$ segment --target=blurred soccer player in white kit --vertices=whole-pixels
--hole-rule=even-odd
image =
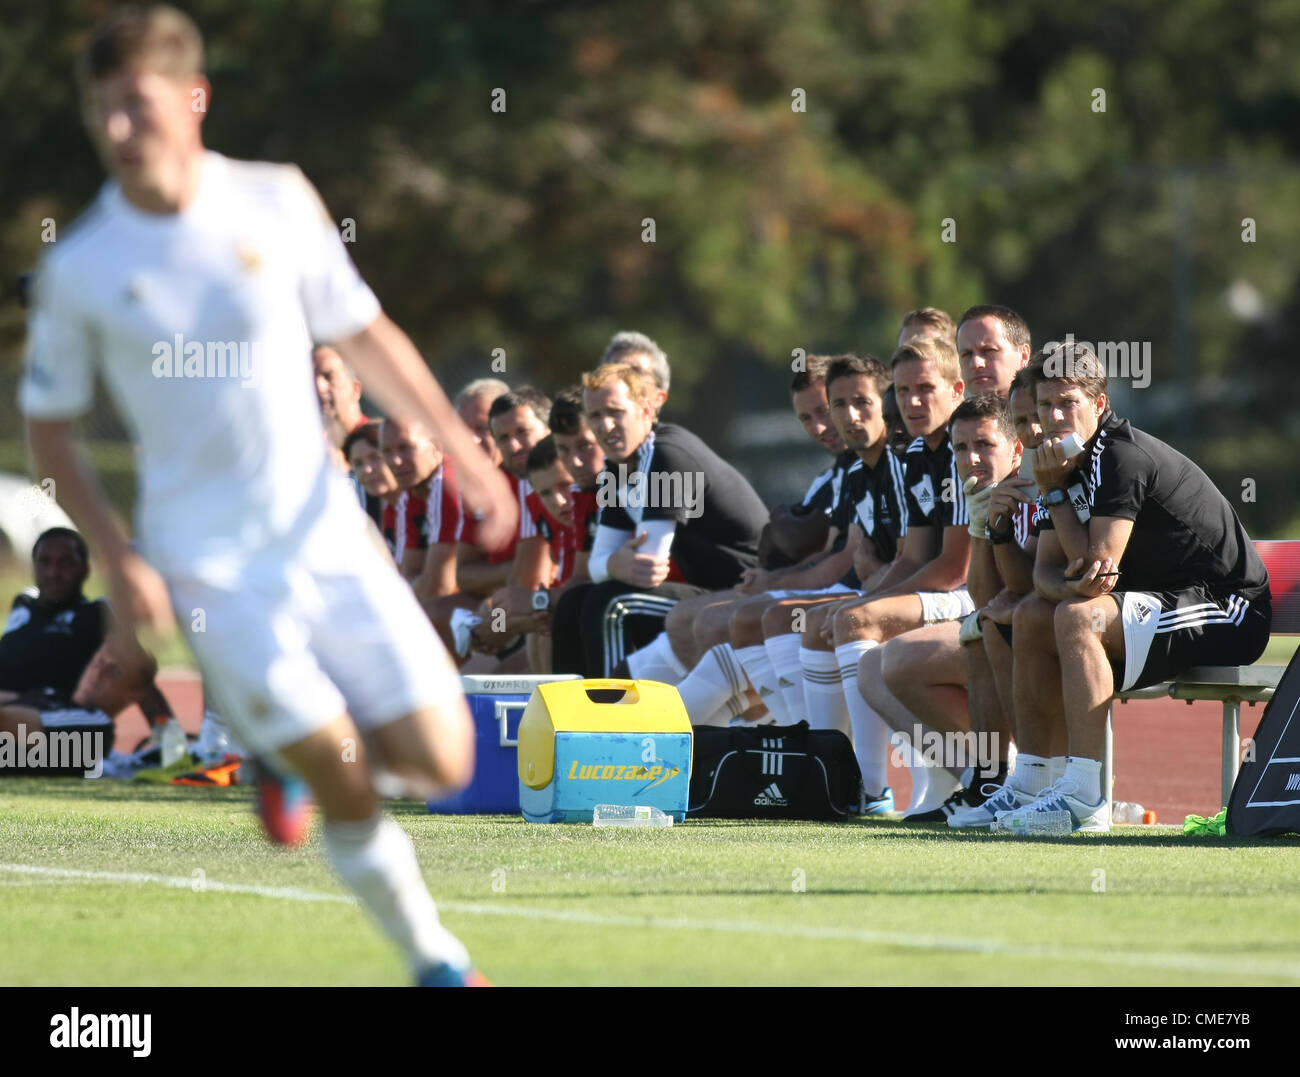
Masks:
[[[174,630],[173,611],[185,627],[209,689],[249,749],[302,775],[320,807],[327,859],[406,955],[418,983],[453,986],[482,982],[462,944],[441,925],[408,837],[380,808],[369,762],[399,776],[413,795],[463,789],[472,774],[474,735],[455,668],[325,449],[308,356],[314,343],[331,343],[389,415],[429,425],[456,464],[464,497],[488,545],[504,546],[516,527],[514,499],[497,469],[472,439],[407,336],[389,319],[356,271],[319,196],[295,166],[237,162],[203,149],[200,130],[210,96],[198,28],[174,8],[121,9],[95,30],[80,69],[85,122],[111,176],[86,214],[51,248],[39,271],[20,398],[38,474],[55,480],[58,498],[106,565],[119,632]],[[71,422],[91,407],[94,370],[98,369],[133,429],[142,461],[137,554],[73,442]],[[275,838],[277,803],[269,797],[261,814]]]

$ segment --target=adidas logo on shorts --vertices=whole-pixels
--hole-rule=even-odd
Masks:
[[[771,783],[768,787],[759,793],[752,802],[756,806],[786,806],[787,802],[775,782]]]

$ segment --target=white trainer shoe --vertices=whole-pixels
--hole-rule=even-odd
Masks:
[[[950,828],[988,828],[992,826],[999,813],[1008,813],[1031,804],[1036,795],[1022,792],[1008,782],[998,786],[983,786],[980,793],[987,793],[987,799],[979,806],[961,810],[948,817],[947,824]]]
[[[996,818],[999,830],[1017,831],[1032,831],[1033,827],[1029,819],[1032,814],[1046,812],[1069,812],[1072,832],[1095,833],[1109,833],[1111,829],[1110,804],[1103,798],[1098,804],[1088,804],[1075,797],[1077,786],[1072,780],[1060,778],[1031,803],[1012,811],[999,812]]]

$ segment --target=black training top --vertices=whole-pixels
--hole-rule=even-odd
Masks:
[[[17,595],[0,641],[0,689],[15,692],[51,689],[60,697],[70,699],[83,672],[107,636],[108,608],[103,599],[92,601],[82,596],[69,603],[50,605],[39,602],[31,591]]]
[[[969,524],[969,514],[961,480],[958,475],[950,438],[946,436],[939,447],[931,451],[921,437],[914,438],[904,456],[905,475],[904,482],[907,490],[905,532],[907,528],[928,526],[939,528]]]
[[[1235,594],[1253,602],[1268,601],[1268,574],[1230,503],[1196,464],[1163,442],[1134,427],[1108,410],[1070,475],[1067,491],[1082,523],[1094,517],[1113,517],[1135,521],[1133,530],[1120,564],[1119,591],[1175,591],[1198,583],[1217,599]],[[1033,519],[1040,531],[1054,529],[1048,510],[1041,506]]]
[[[717,590],[736,584],[745,568],[756,567],[758,538],[768,519],[768,510],[745,477],[694,434],[675,424],[657,424],[631,459],[619,465],[609,461],[598,479],[599,526],[635,532],[645,520],[674,520],[676,527],[670,555],[689,584]]]
[[[821,513],[829,516],[834,509],[845,472],[857,455],[847,452],[838,455],[830,467],[819,473],[810,485],[802,501],[791,509],[792,515],[805,516]]]
[[[876,557],[887,564],[895,559],[900,538],[904,531],[905,473],[903,462],[886,448],[873,468],[855,454],[855,461],[849,469],[832,521],[842,535],[847,536],[851,523],[859,524],[870,541]],[[862,584],[852,567],[839,582],[856,589]]]

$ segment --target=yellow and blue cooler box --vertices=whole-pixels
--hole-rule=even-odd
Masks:
[[[472,782],[463,792],[446,799],[426,801],[430,813],[469,814],[515,813],[520,810],[518,772],[516,756],[516,735],[523,712],[538,685],[548,682],[579,679],[577,675],[537,675],[475,676],[467,675],[460,678],[476,729],[476,764]]]
[[[652,805],[682,822],[687,808],[692,757],[692,733],[689,717],[675,687],[652,681],[590,679],[539,684],[520,721],[518,736],[518,802],[525,820],[532,822],[591,822],[595,805]]]

